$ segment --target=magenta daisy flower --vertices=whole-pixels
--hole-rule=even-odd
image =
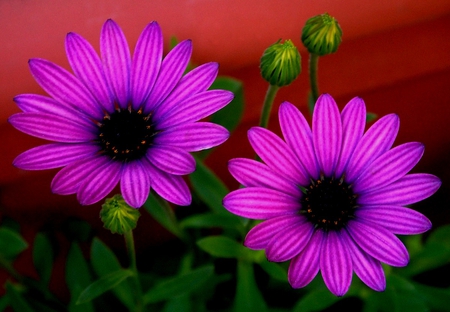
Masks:
[[[364,134],[366,115],[365,103],[359,98],[352,99],[341,113],[332,97],[324,93],[317,101],[314,112],[311,130],[305,118],[296,107],[287,102],[282,103],[279,110],[279,120],[285,142],[270,131],[259,127],[251,128],[248,133],[250,144],[264,163],[248,159],[232,159],[229,163],[229,171],[245,187],[232,192],[224,198],[223,203],[226,209],[235,214],[248,218],[264,220],[249,231],[243,244],[252,249],[265,249],[268,260],[278,262],[291,260],[288,272],[289,283],[295,288],[305,287],[315,277],[320,269],[325,284],[334,295],[343,296],[350,287],[353,271],[369,287],[378,291],[384,290],[386,282],[381,262],[398,267],[407,265],[409,258],[406,248],[394,234],[410,235],[424,232],[431,228],[431,222],[417,211],[404,207],[429,197],[438,189],[441,183],[437,177],[429,174],[406,174],[417,164],[425,149],[421,143],[413,142],[403,144],[391,149],[399,128],[399,117],[393,113],[376,121]]]
[[[150,23],[143,31],[138,40],[132,58],[123,32],[114,21],[108,19],[102,27],[100,41],[100,57],[89,43],[78,34],[69,33],[66,38],[66,52],[73,74],[53,63],[42,59],[30,59],[29,64],[33,77],[51,97],[32,94],[19,94],[14,100],[23,112],[11,116],[8,121],[17,129],[30,135],[54,142],[25,151],[14,160],[14,165],[22,169],[37,170],[63,167],[54,178],[51,185],[52,192],[59,194],[76,194],[81,204],[92,204],[102,199],[120,182],[121,193],[128,204],[134,207],[140,207],[148,197],[151,188],[168,201],[180,205],[188,205],[191,201],[191,194],[182,176],[195,171],[195,160],[189,152],[198,151],[219,145],[229,137],[228,131],[221,126],[207,122],[196,122],[222,108],[232,100],[233,93],[223,90],[207,90],[215,79],[218,71],[218,63],[207,63],[196,68],[183,76],[192,52],[191,40],[182,41],[163,59],[163,40],[160,26],[155,22]]]

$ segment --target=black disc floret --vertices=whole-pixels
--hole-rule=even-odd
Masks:
[[[337,180],[333,178],[327,178],[323,176],[319,179],[311,182],[307,189],[305,189],[303,198],[301,200],[302,207],[301,211],[316,227],[325,229],[326,231],[331,230],[337,230],[343,228],[350,219],[354,218],[354,211],[356,207],[356,196],[351,189],[350,185],[343,181],[343,179]]]
[[[144,115],[141,108],[136,111],[130,108],[126,109],[121,109],[117,108],[112,114],[105,116],[99,126],[98,142],[101,147],[102,152],[115,160],[126,161],[138,159],[144,156],[152,142],[152,138],[156,133],[152,124],[151,115]]]

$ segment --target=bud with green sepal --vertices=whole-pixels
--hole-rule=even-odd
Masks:
[[[103,223],[105,228],[110,230],[113,233],[124,234],[125,232],[133,230],[136,227],[140,214],[139,210],[131,207],[125,202],[122,196],[118,194],[111,198],[107,198],[102,206],[100,213],[100,217]]]
[[[311,18],[307,21],[302,31],[301,40],[310,53],[322,56],[336,52],[342,40],[342,31],[338,23],[335,18],[330,16],[328,12]]]

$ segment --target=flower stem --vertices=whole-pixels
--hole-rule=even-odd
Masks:
[[[310,54],[309,63],[309,73],[312,98],[315,104],[319,96],[318,79],[318,65],[319,55],[312,53]]]
[[[129,258],[130,264],[129,263],[130,268],[133,272],[133,286],[135,291],[136,299],[136,307],[135,311],[138,312],[143,311],[143,300],[142,291],[139,279],[136,262],[136,255],[135,250],[134,239],[132,230],[127,230],[124,234],[125,241],[127,252]]]
[[[269,85],[264,101],[259,125],[264,128],[267,128],[269,120],[271,110],[276,94],[280,87],[279,87],[275,85]]]

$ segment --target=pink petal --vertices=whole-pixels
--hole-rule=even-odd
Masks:
[[[352,278],[352,261],[350,255],[347,250],[347,247],[341,236],[341,232],[333,231],[329,231],[325,236],[322,249],[320,255],[320,267],[323,279],[325,284],[330,291],[337,296],[343,296],[348,290],[350,286]]]
[[[119,26],[112,20],[109,19],[104,24],[101,31],[100,42],[101,57],[102,57],[104,67],[104,71],[111,90],[121,108],[127,108],[130,98],[130,78],[131,58],[129,48],[125,36]]]
[[[238,189],[226,195],[223,200],[223,205],[226,209],[234,214],[245,217],[255,219],[267,219],[279,216],[294,214],[298,212],[301,208],[299,199],[285,194],[278,191],[260,187],[249,187],[251,188]]]
[[[182,149],[174,147],[167,147],[159,145],[153,145],[147,152],[147,158],[154,166],[163,171],[169,174],[179,175],[183,175],[191,173],[195,170],[195,160],[191,154]]]
[[[333,98],[327,94],[323,94],[318,99],[316,103],[313,115],[312,129],[314,146],[319,166],[323,174],[328,177],[331,177],[336,166],[339,157],[342,141],[342,127],[340,114],[337,106]]]
[[[123,166],[122,175],[120,181],[121,192],[123,197],[127,204],[135,208],[139,208],[144,204],[148,197],[150,190],[150,180],[149,176],[144,167],[140,161],[133,161],[128,163]]]
[[[279,117],[281,129],[286,142],[294,152],[301,163],[312,179],[319,179],[319,167],[316,158],[313,143],[311,130],[305,118],[295,106],[288,102],[284,102],[280,105],[279,112]]]

